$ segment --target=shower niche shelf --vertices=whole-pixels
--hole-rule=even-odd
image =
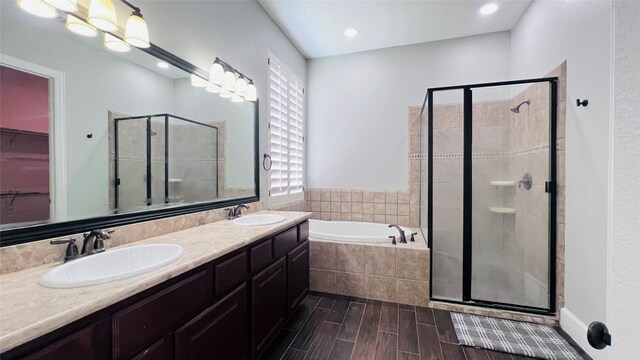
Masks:
[[[516,183],[515,181],[508,181],[496,180],[492,180],[494,181],[490,181],[490,184],[494,186],[501,187],[514,187]]]
[[[512,208],[500,207],[490,207],[490,211],[494,213],[505,214],[515,214],[516,210]]]

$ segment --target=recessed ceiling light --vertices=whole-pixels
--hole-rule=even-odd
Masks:
[[[163,61],[159,62],[158,61],[157,65],[159,68],[166,69],[169,67],[169,64],[165,62],[161,62]]]
[[[353,37],[357,35],[358,34],[358,30],[355,28],[349,28],[344,31],[344,35],[348,37]]]
[[[480,12],[483,15],[488,15],[493,13],[497,11],[498,7],[498,5],[494,3],[488,3],[481,7]]]

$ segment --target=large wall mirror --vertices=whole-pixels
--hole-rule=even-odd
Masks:
[[[112,226],[259,200],[257,149],[257,101],[235,102],[208,91],[191,78],[195,74],[207,79],[207,73],[176,56],[153,45],[145,51],[132,46],[128,52],[115,52],[104,47],[104,34],[94,37],[79,36],[65,29],[64,18],[44,19],[33,16],[19,9],[15,1],[1,1],[0,8],[0,242],[2,246],[84,231],[92,227]]]

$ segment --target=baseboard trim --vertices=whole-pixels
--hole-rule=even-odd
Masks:
[[[587,341],[586,335],[588,326],[584,323],[574,314],[565,307],[560,310],[560,327],[587,353],[595,360],[607,360],[606,352],[592,348]]]

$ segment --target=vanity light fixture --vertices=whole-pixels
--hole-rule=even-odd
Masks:
[[[220,86],[217,85],[212,83],[208,83],[206,86],[205,90],[208,92],[213,93],[220,93],[221,91],[221,90]]]
[[[89,7],[88,20],[89,23],[97,28],[106,32],[113,32],[118,31],[116,11],[112,0],[91,0]]]
[[[246,101],[257,101],[256,87],[251,79],[222,60],[216,57],[210,69],[209,74],[208,81],[194,74],[191,75],[191,84],[195,87],[204,87],[206,91],[213,93],[219,93],[219,97],[231,99],[234,102],[240,103]]]
[[[68,30],[76,34],[87,37],[94,37],[98,36],[98,32],[96,28],[83,20],[71,14],[67,14],[67,18],[65,26]]]
[[[224,76],[224,83],[222,86],[223,89],[228,91],[231,92],[235,91],[236,87],[236,79],[234,73],[230,71],[225,71]]]
[[[140,12],[137,7],[130,16],[127,22],[126,27],[124,40],[128,43],[139,48],[150,48],[148,27]]]
[[[235,86],[236,88],[234,94],[240,97],[244,98],[247,94],[247,83],[246,79],[242,76],[238,76]],[[238,102],[242,102],[240,101],[235,101]],[[233,97],[232,100],[233,102]]]
[[[222,65],[216,60],[212,65],[210,69],[209,76],[209,82],[219,86],[223,85],[225,83],[224,76],[224,69]]]
[[[17,3],[20,8],[30,13],[39,17],[46,18],[54,18],[58,15],[55,7],[41,0],[17,0]]]
[[[204,88],[208,86],[209,82],[206,80],[198,76],[199,75],[192,74],[191,77],[191,85],[198,88]]]
[[[122,53],[130,51],[130,45],[115,36],[114,36],[109,33],[105,33],[104,36],[104,46],[110,50]]]
[[[244,98],[234,93],[231,97],[231,101],[236,103],[240,103],[244,102]]]
[[[56,8],[68,13],[77,11],[77,4],[76,0],[46,0],[44,1],[48,3]]]
[[[480,12],[483,15],[489,15],[497,11],[498,7],[498,5],[494,3],[488,3],[481,7]]]

